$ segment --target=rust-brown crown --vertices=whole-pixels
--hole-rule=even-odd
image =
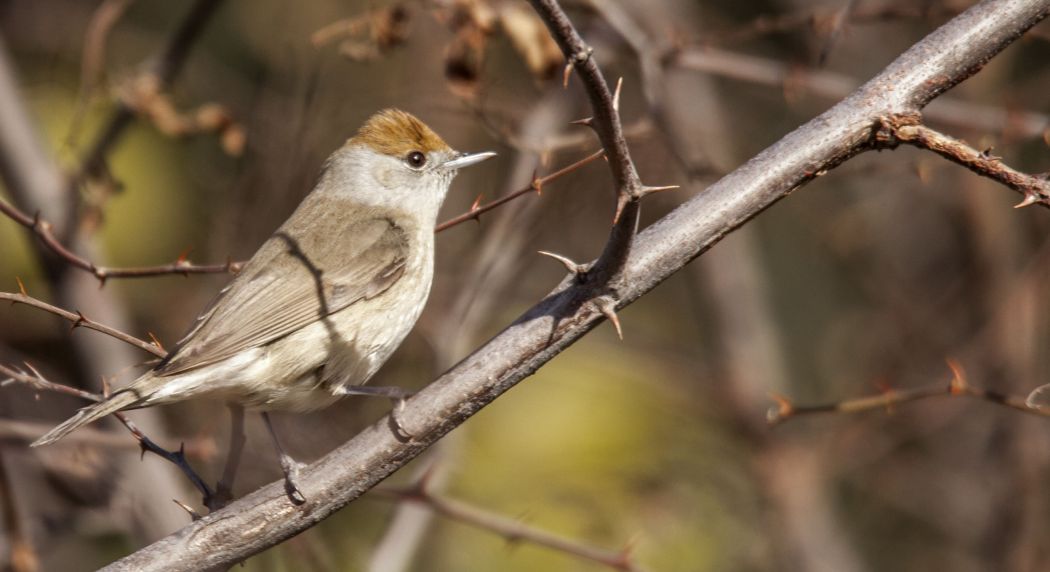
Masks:
[[[424,123],[409,113],[396,109],[385,109],[372,116],[347,143],[366,145],[378,152],[393,156],[401,157],[413,151],[427,152],[450,149],[446,143]]]

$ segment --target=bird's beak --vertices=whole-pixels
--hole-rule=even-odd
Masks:
[[[476,164],[492,157],[496,156],[496,152],[481,152],[477,153],[460,153],[454,158],[445,162],[442,166],[446,169],[454,170],[470,166]]]

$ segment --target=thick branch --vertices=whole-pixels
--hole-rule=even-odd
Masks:
[[[110,566],[109,570],[199,570],[232,565],[311,527],[355,499],[571,345],[599,323],[600,313],[593,305],[583,303],[596,296],[595,285],[567,278],[552,293],[478,350],[407,401],[396,417],[415,438],[404,442],[390,430],[389,419],[380,420],[325,457],[303,469],[299,485],[309,502],[299,508],[288,501],[281,481],[269,485]],[[873,148],[873,134],[879,118],[898,113],[913,112],[945,90],[975,73],[982,65],[1050,12],[1050,0],[986,0],[959,16],[915,46],[849,98],[793,132],[638,235],[625,269],[626,279],[619,289],[621,306],[638,299],[719,240],[776,201],[854,155]]]

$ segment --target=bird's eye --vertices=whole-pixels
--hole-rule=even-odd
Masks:
[[[420,151],[412,151],[404,158],[407,165],[415,169],[419,169],[425,165],[427,161],[425,154]]]

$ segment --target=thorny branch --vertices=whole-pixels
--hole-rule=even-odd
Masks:
[[[0,300],[6,300],[14,304],[22,304],[40,309],[63,318],[71,323],[71,328],[84,327],[110,336],[161,358],[165,357],[168,353],[156,343],[151,343],[116,329],[94,321],[88,318],[79,312],[72,312],[52,305],[32,297],[26,293],[23,285],[19,280],[20,293],[0,292]]]
[[[39,215],[31,217],[9,204],[0,200],[0,212],[31,231],[45,246],[70,265],[93,274],[103,285],[108,278],[127,278],[150,277],[168,274],[237,273],[243,266],[242,262],[229,261],[224,264],[208,265],[197,265],[189,262],[185,257],[181,256],[174,262],[156,266],[121,268],[100,266],[65,247],[55,235],[51,223],[43,219]]]
[[[397,418],[415,437],[406,442],[390,431],[388,419],[381,419],[332,452],[301,470],[300,487],[310,501],[304,508],[289,504],[282,481],[273,482],[175,533],[111,565],[108,570],[148,570],[163,566],[169,570],[198,570],[231,565],[310,528],[354,500],[596,327],[603,315],[586,302],[601,294],[601,284],[566,279],[538,304],[457,365],[405,402]],[[782,197],[859,153],[876,148],[873,135],[881,116],[918,111],[934,98],[975,73],[985,63],[1050,13],[1050,0],[984,0],[920,41],[854,94],[794,131],[639,234],[623,268],[627,277],[619,287],[621,307],[641,297],[701,253]]]
[[[799,416],[827,413],[853,413],[878,409],[890,411],[898,405],[933,398],[962,396],[993,403],[1026,413],[1050,418],[1050,408],[1041,408],[1028,405],[1025,397],[1010,395],[974,386],[969,383],[964,370],[959,363],[953,360],[947,360],[953,375],[948,382],[902,390],[890,389],[876,395],[816,405],[797,405],[782,395],[773,395],[776,405],[767,411],[767,422],[771,425],[777,425]]]
[[[634,561],[629,547],[619,552],[612,551],[588,545],[518,521],[479,508],[464,502],[436,495],[428,490],[425,479],[418,484],[408,487],[382,487],[374,489],[371,493],[377,497],[420,504],[443,516],[502,536],[509,542],[526,542],[545,547],[617,570],[625,572],[642,572],[642,568]]]
[[[591,104],[593,116],[579,122],[594,129],[606,153],[615,183],[617,203],[612,232],[593,274],[599,280],[606,282],[620,278],[637,229],[639,213],[639,201],[647,192],[638,175],[625,140],[619,114],[619,84],[614,95],[610,89],[593,55],[593,49],[586,44],[556,0],[529,0],[566,57],[566,81],[571,70],[575,69],[581,78]]]
[[[971,147],[963,142],[940,133],[922,124],[920,115],[915,114],[885,117],[881,121],[880,128],[876,134],[877,143],[892,149],[902,143],[929,150],[978,174],[998,182],[1022,194],[1024,198],[1016,207],[1023,207],[1035,204],[1050,208],[1050,172],[1039,175],[1029,175],[1018,171],[1004,164],[1000,158],[992,154],[990,149],[980,151]]]
[[[184,443],[178,451],[169,451],[153,441],[122,412],[118,412],[113,415],[125,426],[138,442],[141,453],[150,452],[170,462],[180,469],[202,495],[204,505],[213,510],[220,507],[211,489],[189,464],[186,458]],[[97,394],[48,380],[30,364],[26,363],[25,367],[31,372],[29,373],[0,364],[0,376],[7,378],[0,380],[0,387],[16,381],[37,390],[56,392],[95,402],[103,401],[108,393]]]
[[[470,210],[464,213],[437,225],[434,232],[440,232],[466,221],[471,220],[480,220],[480,215],[524,195],[534,192],[540,195],[545,186],[562,177],[604,156],[604,150],[600,150],[584,158],[543,177],[534,177],[528,186],[485,204],[480,204],[480,195]]]

